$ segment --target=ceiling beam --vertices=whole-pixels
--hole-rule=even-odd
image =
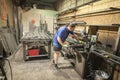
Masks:
[[[31,3],[33,4],[42,5],[50,7],[53,7],[53,4],[51,3],[49,3],[41,1],[36,1],[32,0]]]

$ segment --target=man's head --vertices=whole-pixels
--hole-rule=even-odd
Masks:
[[[69,31],[74,31],[74,30],[76,26],[76,24],[74,23],[70,23],[67,27]]]

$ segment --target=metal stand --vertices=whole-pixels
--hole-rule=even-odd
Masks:
[[[22,37],[21,41],[23,45],[23,59],[26,61],[28,58],[33,57],[45,57],[43,56],[50,58],[51,54],[51,40],[52,40],[50,36],[46,33],[41,33],[33,34],[30,33],[26,34],[26,35]],[[40,47],[44,46],[43,47],[47,46],[47,53],[46,54],[42,54],[30,56],[28,53],[29,47],[37,47],[38,50]]]

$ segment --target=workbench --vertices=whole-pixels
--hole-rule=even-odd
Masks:
[[[85,50],[85,47],[86,45],[78,43],[78,44],[74,42],[75,41],[68,39],[70,40],[66,40],[68,41],[72,43],[73,44],[68,45],[64,47],[63,46],[62,54],[64,51],[64,55],[68,54],[67,55],[68,60],[74,64],[75,66],[75,70],[80,74],[82,78],[90,80],[94,80],[95,75],[95,71],[99,69],[105,70],[105,71],[109,72],[110,77],[108,78],[111,79],[112,73],[112,72],[114,65],[120,65],[120,57],[119,57],[115,55],[114,56],[114,52],[115,51],[111,50],[112,49],[108,47],[108,48],[99,43],[95,44],[96,46],[88,52],[89,51]]]
[[[44,32],[39,32],[31,33],[29,32],[25,34],[21,39],[21,41],[23,45],[23,58],[25,61],[30,58],[33,57],[46,57],[50,58],[51,50],[51,44],[52,38],[50,37],[51,36]],[[48,52],[46,54],[32,55],[32,56],[28,54],[28,50],[33,47],[39,49],[41,47],[47,48],[46,52]]]
[[[70,62],[74,63],[75,67],[75,70],[80,74],[83,79],[92,80],[94,80],[95,76],[95,72],[98,70],[100,70],[107,71],[109,74],[109,78],[108,80],[112,79],[112,74],[113,76],[112,70],[114,69],[114,65],[120,65],[120,57],[115,55],[113,49],[112,51],[111,47],[108,47],[103,44],[99,42],[93,42],[95,43],[91,42],[84,42],[80,43],[76,41],[73,39],[68,38],[66,41],[70,44],[66,46],[64,46],[62,52],[63,50],[65,56],[67,54],[68,61],[69,59],[70,61]],[[87,40],[90,41],[92,40]]]

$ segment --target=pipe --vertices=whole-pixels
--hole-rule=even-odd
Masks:
[[[100,52],[93,51],[90,53],[93,53],[99,56],[101,56],[101,57],[111,61],[119,65],[120,65],[119,58],[120,60],[120,57],[114,55],[114,56],[111,54],[106,52],[109,56],[110,54],[110,58],[105,58],[104,56],[104,52],[103,54],[100,50]],[[116,59],[113,58],[118,58]],[[112,56],[111,57],[111,55],[112,55]]]

